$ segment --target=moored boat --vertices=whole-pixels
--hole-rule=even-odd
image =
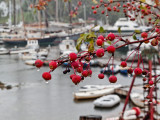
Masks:
[[[97,99],[93,102],[96,108],[97,107],[112,107],[118,104],[119,102],[120,104],[120,97],[117,95],[112,94],[110,95],[103,96]]]
[[[68,36],[67,38],[62,41],[59,45],[60,52],[61,56],[64,56],[70,54],[72,52],[76,53],[79,51],[76,50],[75,41],[71,39],[70,40]]]
[[[5,48],[1,47],[3,48],[0,48],[0,55],[2,55],[9,54],[9,50]]]
[[[79,91],[81,92],[85,92],[99,90],[109,88],[115,87],[115,85],[86,85],[81,87],[80,87]],[[119,86],[120,87],[121,87],[120,83]],[[118,85],[117,84],[117,86],[118,86]]]
[[[130,94],[130,98],[133,103],[137,106],[140,107],[144,107],[144,98],[143,94],[133,92],[133,93]]]
[[[82,92],[78,92],[74,93],[74,98],[77,99],[88,99],[95,98],[110,94],[114,93],[114,89],[117,88],[122,87],[120,85],[116,85],[111,88],[107,88],[98,90],[90,91]]]

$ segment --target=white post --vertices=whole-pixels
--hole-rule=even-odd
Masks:
[[[85,24],[84,24],[86,27],[86,8],[85,4],[83,5],[84,11],[84,20]]]
[[[11,19],[12,15],[12,12],[11,14],[12,10],[12,5],[11,0],[9,2],[9,16],[8,23],[10,30],[12,26],[12,19],[11,21],[12,17]]]
[[[59,15],[58,10],[58,0],[56,0],[56,22],[59,22],[58,16],[59,18],[58,13]]]

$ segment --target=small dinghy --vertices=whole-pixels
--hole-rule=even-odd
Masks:
[[[114,86],[110,88],[106,88],[98,90],[90,91],[78,92],[74,93],[74,98],[77,99],[87,99],[96,98],[106,95],[114,93],[115,88],[118,88],[122,86],[118,85],[114,85]]]
[[[108,96],[104,96],[95,100],[94,103],[95,107],[112,107],[119,103],[120,103],[120,97],[117,95],[106,95]]]
[[[79,91],[82,92],[92,91],[104,89],[108,88],[112,88],[116,86],[114,85],[87,85],[80,87]],[[117,84],[117,88],[119,85],[119,87],[123,86],[119,84],[118,86]]]
[[[144,107],[144,98],[143,94],[137,93],[131,93],[130,96],[131,101],[137,106],[140,107]]]

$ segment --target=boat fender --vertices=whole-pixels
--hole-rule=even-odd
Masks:
[[[139,116],[141,112],[141,111],[139,107],[133,107],[132,109],[136,111],[136,116]]]
[[[136,112],[136,111],[132,109],[132,110],[125,111],[123,117],[124,120],[133,120],[137,119]]]
[[[124,120],[130,120],[137,119],[137,116],[139,116],[141,112],[139,107],[133,107],[132,110],[126,111],[124,113],[124,118],[123,116]]]

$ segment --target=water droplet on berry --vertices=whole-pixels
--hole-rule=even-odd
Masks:
[[[44,83],[48,84],[50,82],[47,81]]]
[[[145,75],[142,75],[142,77],[145,77]]]

